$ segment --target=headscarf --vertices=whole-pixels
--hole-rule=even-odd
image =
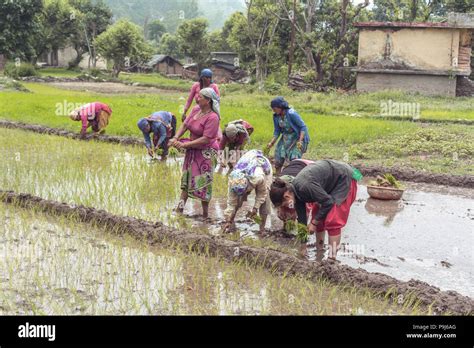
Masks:
[[[229,176],[229,186],[230,190],[239,196],[243,196],[246,193],[248,185],[248,180],[246,175],[243,171],[237,170],[233,170]]]
[[[200,78],[204,77],[211,78],[212,78],[213,75],[212,70],[208,69],[204,69],[201,71]]]
[[[74,121],[80,121],[81,119],[80,111],[81,110],[77,109],[73,111],[69,114],[70,119]]]
[[[248,141],[250,141],[250,136],[247,130],[243,124],[241,123],[244,122],[240,119],[238,120],[232,121],[228,123],[225,127],[224,132],[227,137],[233,139],[240,133],[243,133]]]
[[[231,123],[227,125],[224,131],[226,136],[231,139],[233,139],[238,135],[239,131],[238,127],[235,124]]]
[[[271,108],[275,108],[275,107],[283,109],[289,109],[289,105],[287,101],[281,96],[278,96],[271,101]]]
[[[212,100],[212,110],[220,116],[220,99],[219,97],[213,89],[208,87],[201,90],[200,89],[200,94],[203,96]]]
[[[150,126],[149,122],[146,118],[142,118],[138,121],[137,125],[139,129],[143,132],[149,132],[150,130]]]

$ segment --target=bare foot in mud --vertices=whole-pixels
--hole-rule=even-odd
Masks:
[[[174,209],[174,213],[175,212],[179,214],[183,214],[184,210],[184,208],[185,202],[182,200],[180,200],[178,204]]]

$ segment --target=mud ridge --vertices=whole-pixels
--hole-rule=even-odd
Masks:
[[[386,173],[390,173],[400,180],[421,183],[428,183],[432,184],[453,186],[469,188],[474,188],[474,176],[468,175],[458,175],[442,174],[419,171],[417,170],[404,167],[396,167],[371,166],[355,163],[354,164],[361,172],[365,176],[375,177],[378,175],[383,175]]]
[[[29,209],[33,209],[59,216],[63,216],[87,223],[93,223],[101,227],[111,228],[118,233],[131,235],[152,245],[159,244],[174,247],[178,246],[201,254],[224,258],[229,261],[239,260],[246,261],[254,265],[258,265],[278,274],[301,275],[313,280],[324,278],[336,284],[354,286],[367,288],[382,296],[390,296],[393,300],[401,295],[406,299],[416,298],[422,306],[432,306],[433,311],[440,314],[473,315],[474,300],[453,291],[442,291],[438,288],[417,280],[401,281],[387,275],[378,273],[370,273],[362,269],[355,269],[335,261],[310,262],[275,250],[253,247],[219,237],[179,230],[164,226],[161,222],[153,223],[130,217],[116,216],[105,211],[79,205],[73,205],[47,200],[28,194],[20,194],[13,192],[0,190],[0,200],[6,203]]]
[[[20,122],[4,120],[0,120],[0,127],[12,129],[19,129],[41,134],[56,135],[78,140],[82,140],[79,132],[73,132],[68,130],[57,128],[53,128],[35,124],[31,124]],[[137,145],[144,146],[144,141],[140,139],[133,137],[120,136],[104,135],[93,136],[92,134],[87,134],[84,140],[88,141],[93,140],[109,143],[113,143],[125,145]]]

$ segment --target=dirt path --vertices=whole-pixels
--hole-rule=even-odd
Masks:
[[[280,274],[302,275],[313,280],[323,277],[334,283],[368,288],[381,295],[404,300],[415,297],[425,306],[432,305],[432,309],[438,314],[449,314],[470,315],[474,314],[474,300],[453,291],[441,291],[437,288],[418,280],[400,281],[387,275],[376,273],[370,273],[361,269],[357,269],[332,261],[313,262],[302,260],[278,251],[247,246],[241,243],[231,241],[217,237],[169,228],[160,223],[152,223],[129,217],[122,217],[113,215],[105,211],[81,206],[75,206],[42,199],[31,195],[0,191],[0,199],[6,203],[13,204],[30,209],[34,209],[60,216],[75,218],[84,222],[92,222],[120,233],[126,233],[142,240],[147,240],[150,244],[161,243],[169,246],[176,245],[203,254],[221,257],[229,261],[238,260],[245,260],[252,264],[257,264]]]
[[[396,167],[368,166],[355,162],[354,165],[361,171],[363,175],[372,177],[389,172],[393,174],[398,179],[404,181],[454,186],[459,187],[474,188],[474,176],[466,175],[456,175],[429,173],[404,167]],[[0,120],[0,127],[15,129],[20,129],[42,134],[48,134],[68,137],[74,139],[81,139],[78,133],[62,129],[47,127],[45,126],[5,120]],[[144,145],[143,140],[135,137],[116,136],[108,135],[102,135],[95,138],[89,134],[86,140],[94,140],[112,143],[116,143],[126,145]]]

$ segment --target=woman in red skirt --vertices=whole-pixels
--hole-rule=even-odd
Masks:
[[[361,177],[360,172],[346,163],[332,160],[319,160],[301,170],[290,183],[278,178],[273,182],[270,193],[270,198],[275,207],[282,207],[296,210],[298,222],[307,225],[311,234],[316,232],[317,242],[317,248],[322,249],[324,244],[325,232],[328,231],[329,257],[335,260],[341,239],[341,229],[347,224],[350,208],[356,197],[357,191],[357,182]],[[307,215],[306,203],[312,203],[314,208]],[[308,223],[308,215],[310,218]]]

